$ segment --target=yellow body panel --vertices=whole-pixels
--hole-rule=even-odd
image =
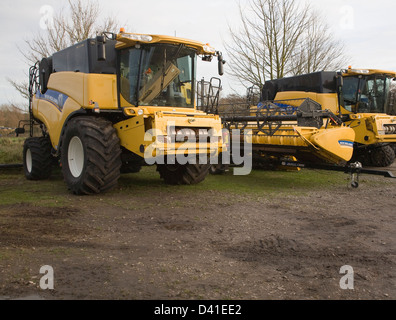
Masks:
[[[129,116],[133,116],[137,114],[138,114],[139,110],[145,115],[153,115],[158,112],[169,114],[186,116],[193,115],[202,117],[211,118],[215,117],[216,119],[220,118],[217,116],[209,115],[205,113],[202,111],[191,108],[178,108],[168,107],[148,106],[143,106],[139,107],[127,107],[123,108],[124,113]]]
[[[83,108],[91,109],[95,106],[91,102],[96,102],[101,109],[118,109],[117,100],[117,84],[116,75],[100,74],[88,74],[76,72],[60,72],[51,74],[48,84],[48,88],[64,94],[74,99]]]
[[[322,105],[322,107],[331,111],[335,114],[338,114],[338,98],[336,93],[330,94],[324,94],[311,92],[291,91],[285,91],[283,92],[277,92],[275,99],[277,101],[281,100],[298,99],[304,99],[309,98],[312,100],[317,102]],[[298,106],[301,104],[301,100],[296,100],[294,106]],[[293,101],[288,102],[288,104],[293,105]]]
[[[355,138],[355,132],[351,128],[345,127],[337,127],[339,128],[327,129],[321,129],[318,133],[311,136],[310,140],[315,146],[319,147],[321,155],[326,158],[329,157],[333,158],[334,161],[348,161],[352,158],[353,152],[353,145]]]
[[[55,91],[60,92],[68,96],[73,98],[80,106],[84,106],[84,85],[85,81],[84,79],[86,74],[77,72],[61,72],[57,73],[51,73],[48,83],[48,88]]]
[[[387,75],[392,77],[396,77],[396,72],[394,71],[385,70],[373,69],[367,69],[352,68],[345,70],[342,74],[342,76],[346,77],[347,76],[366,75],[382,74]]]
[[[117,134],[120,139],[120,144],[127,149],[136,154],[143,157],[144,153],[141,152],[140,147],[144,142],[144,138],[146,130],[144,120],[144,115],[138,116],[116,123],[113,127],[117,130]]]
[[[396,134],[385,134],[385,125],[391,125],[396,126],[396,116],[392,116],[384,114],[351,114],[351,121],[345,123],[355,130],[356,134],[356,142],[367,145],[372,144],[379,143],[392,142],[396,142]]]
[[[215,115],[206,115],[202,116],[201,114],[189,114],[185,115],[176,113],[168,112],[162,110],[154,114],[153,128],[166,133],[168,127],[171,122],[175,127],[206,128],[215,130],[217,136],[221,137],[222,133],[222,129],[221,122],[219,116]]]
[[[84,78],[84,102],[83,106],[86,108],[92,108],[92,102],[96,102],[101,109],[118,109],[117,90],[117,82],[116,75],[90,74],[86,74]]]
[[[142,157],[145,151],[149,146],[158,150],[163,151],[165,155],[170,154],[183,154],[184,152],[179,146],[187,147],[190,152],[197,153],[208,153],[209,150],[215,150],[216,154],[223,150],[221,122],[219,116],[208,115],[198,112],[192,109],[186,109],[193,112],[187,115],[184,109],[175,112],[163,110],[159,111],[158,107],[147,107],[144,115],[133,117],[127,120],[118,123],[114,125],[117,131],[120,141],[121,146]],[[169,126],[177,128],[200,128],[208,130],[213,130],[214,135],[218,141],[216,145],[208,143],[181,143],[167,144],[156,140],[156,136],[167,136]],[[148,129],[152,129],[152,140],[144,140],[151,135],[145,136]],[[150,111],[156,111],[151,114]]]
[[[130,33],[119,33],[117,36],[117,40],[118,42],[116,46],[117,49],[121,49],[125,47],[130,47],[135,45],[139,43],[148,43],[152,44],[156,43],[181,44],[191,47],[197,50],[198,54],[214,54],[215,50],[207,44],[198,41],[169,36],[163,35],[153,35]]]
[[[51,142],[55,150],[58,150],[60,137],[63,126],[68,117],[71,113],[81,109],[80,105],[77,102],[70,98],[67,98],[62,109],[52,101],[41,99],[33,98],[33,107],[32,109],[34,117],[38,119],[43,122],[47,129],[50,136]]]
[[[290,148],[305,149],[326,161],[326,162],[337,163],[344,161],[348,161],[352,158],[353,152],[353,142],[355,138],[355,132],[351,128],[345,127],[339,127],[328,129],[323,128],[319,129],[310,127],[301,127],[294,126],[290,127],[286,127],[277,131],[276,135],[272,136],[256,131],[251,137],[251,142],[255,145],[269,145]]]

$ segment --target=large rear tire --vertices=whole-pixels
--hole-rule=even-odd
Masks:
[[[62,170],[66,184],[72,193],[80,195],[95,194],[110,190],[116,186],[120,175],[121,159],[120,155],[121,153],[120,142],[115,130],[111,122],[105,119],[91,116],[82,116],[70,120],[65,129],[65,132],[62,140],[61,157]]]
[[[160,174],[160,177],[164,180],[166,184],[175,185],[188,185],[197,184],[201,182],[205,179],[209,172],[211,164],[188,164],[184,165],[176,164],[164,164],[162,165],[157,165],[157,170]]]
[[[25,175],[28,180],[42,180],[47,179],[51,176],[52,168],[52,164],[54,159],[51,153],[52,146],[49,137],[34,137],[32,138],[27,138],[24,143],[23,152],[23,164]]]
[[[395,152],[391,145],[383,145],[379,147],[372,150],[371,149],[370,158],[372,166],[377,167],[387,167],[391,165],[392,165],[395,160]]]

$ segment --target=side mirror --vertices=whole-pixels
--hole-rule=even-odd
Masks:
[[[105,46],[106,40],[105,36],[97,36],[96,40],[97,42],[97,51],[98,61],[105,61],[106,59],[106,53]]]
[[[18,127],[20,128],[16,128],[15,131],[17,138],[20,134],[24,134],[25,133],[25,129],[22,127]]]
[[[221,77],[224,73],[224,64],[227,62],[223,60],[223,57],[221,52],[218,52],[218,72]]]

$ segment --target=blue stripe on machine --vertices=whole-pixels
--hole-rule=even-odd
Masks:
[[[341,146],[349,147],[353,148],[354,144],[352,141],[340,140],[339,143]]]
[[[53,104],[54,104],[61,112],[65,103],[68,98],[68,96],[62,93],[52,90],[48,90],[43,94],[39,91],[37,91],[36,96],[38,99],[42,99],[47,101]]]

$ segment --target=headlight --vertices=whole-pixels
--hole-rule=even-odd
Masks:
[[[137,112],[138,115],[140,116],[144,114],[144,110],[143,109],[139,109]]]

